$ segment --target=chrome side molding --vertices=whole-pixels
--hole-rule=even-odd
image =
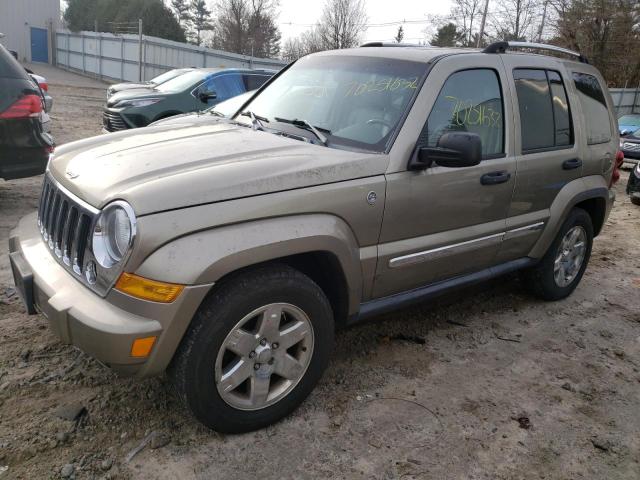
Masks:
[[[448,256],[475,250],[484,247],[501,243],[502,241],[520,237],[542,230],[546,222],[541,221],[536,223],[467,241],[418,252],[390,259],[388,264],[390,268],[397,268],[416,264]]]

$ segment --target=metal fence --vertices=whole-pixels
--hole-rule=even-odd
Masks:
[[[617,115],[619,116],[630,113],[640,113],[640,89],[638,88],[633,89],[615,88],[609,88],[615,106]]]
[[[136,35],[127,34],[119,35],[91,31],[73,32],[59,29],[56,33],[56,46],[55,57],[57,65],[66,68],[108,80],[125,81],[148,80],[170,69],[184,67],[258,68],[278,70],[287,63],[280,60],[259,58],[230,53],[143,35],[141,39]]]

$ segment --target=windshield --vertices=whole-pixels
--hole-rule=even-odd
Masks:
[[[640,127],[640,115],[625,115],[618,119],[618,121],[619,125]]]
[[[254,90],[236,96],[224,101],[207,110],[224,117],[231,117],[255,92]]]
[[[154,84],[159,85],[179,76],[182,75],[188,71],[183,69],[174,69],[157,76],[149,81]]]
[[[194,70],[183,74],[161,84],[156,86],[155,90],[162,92],[179,92],[189,88],[194,87],[200,82],[212,74],[211,72]]]
[[[427,65],[423,63],[381,58],[335,55],[319,55],[302,58],[265,88],[245,109],[253,114],[255,118],[263,118],[266,129],[279,129],[294,120],[302,121],[322,131],[328,139],[328,146],[339,146],[377,152],[386,151],[403,117],[417,93],[427,70]],[[249,125],[253,122],[249,116],[238,115],[235,120]],[[306,136],[314,137],[313,133],[307,132]],[[300,127],[301,121],[293,124]]]

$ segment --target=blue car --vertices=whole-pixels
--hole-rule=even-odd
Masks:
[[[629,114],[621,116],[618,120],[619,131],[620,135],[626,135],[636,131],[640,128],[640,114]]]

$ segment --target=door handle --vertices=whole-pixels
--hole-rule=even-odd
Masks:
[[[482,175],[481,180],[481,185],[493,185],[507,182],[510,179],[511,175],[508,171],[495,171]]]
[[[562,168],[565,170],[570,170],[578,168],[582,166],[582,162],[579,158],[575,158],[573,159],[565,160],[562,164]]]

